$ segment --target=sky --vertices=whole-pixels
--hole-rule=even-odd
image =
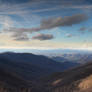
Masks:
[[[0,49],[57,49],[61,48],[66,49],[87,49],[92,50],[92,6],[92,1],[90,0],[0,0]]]

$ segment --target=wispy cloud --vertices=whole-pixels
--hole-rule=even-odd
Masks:
[[[77,0],[78,1],[72,0],[69,1],[65,0],[57,0],[53,1],[45,0],[29,0],[29,2],[23,3],[17,3],[13,4],[8,2],[5,2],[1,1],[0,8],[0,16],[4,15],[5,16],[11,19],[14,25],[23,26],[32,24],[34,21],[35,20],[41,19],[39,15],[35,14],[37,13],[41,13],[51,11],[60,10],[65,8],[70,9],[68,8],[75,9],[73,8],[78,9],[88,9],[92,8],[92,5],[84,5],[84,4],[82,5],[82,2],[84,2],[84,0],[79,1]],[[22,21],[16,21],[16,19],[12,18],[11,15],[13,15],[21,17],[24,21],[20,22]],[[6,21],[2,22],[3,24],[7,24],[4,22]],[[43,5],[47,5],[44,7],[43,9]],[[77,6],[76,4],[77,2]],[[80,2],[81,4],[79,4]]]
[[[11,18],[7,16],[0,16],[0,25],[2,25],[2,28],[7,28],[12,27],[14,23],[13,22]]]
[[[78,30],[80,31],[84,31],[88,28],[85,27],[82,27]]]
[[[73,37],[73,34],[66,34],[66,37],[70,38]]]
[[[74,14],[76,15],[68,16],[67,16],[63,18],[62,17],[54,18],[46,19],[42,20],[41,25],[41,27],[39,28],[46,29],[50,29],[55,27],[64,26],[71,26],[75,24],[78,24],[87,20],[88,20],[88,16],[84,14]]]
[[[92,9],[92,4],[89,4],[87,0],[29,0],[26,2],[22,2],[24,0],[18,0],[21,1],[20,3],[16,3],[17,0],[14,0],[15,1],[13,2],[7,2],[8,0],[1,0],[0,5],[0,24],[1,30],[0,30],[2,34],[0,34],[1,37],[3,42],[6,40],[7,46],[9,45],[9,40],[13,40],[11,42],[11,44],[15,44],[14,46],[17,44],[15,43],[19,44],[20,42],[20,47],[22,46],[21,43],[26,44],[26,47],[29,43],[27,43],[32,41],[36,43],[32,44],[31,42],[29,48],[31,45],[35,46],[33,45],[37,46],[38,45],[38,40],[40,40],[39,42],[43,42],[39,44],[44,46],[44,44],[41,44],[47,42],[44,40],[53,40],[54,38],[53,34],[57,33],[57,31],[61,33],[60,31],[64,30],[63,29],[58,31],[58,30],[53,31],[54,28],[67,27],[71,27],[74,25],[79,24],[88,20],[89,17],[88,17],[84,11]],[[75,35],[73,34],[67,34],[66,37],[75,37]],[[34,33],[32,32],[39,32],[43,34],[39,34],[37,33],[37,35],[31,34]],[[50,43],[50,45],[52,48],[55,44]],[[8,36],[4,35],[8,33],[10,37],[6,38]],[[81,28],[80,30],[85,30],[85,28]],[[67,47],[70,45],[66,45],[62,47]],[[64,31],[64,34],[62,33],[63,36],[66,32]],[[49,43],[46,43],[46,47],[48,44]],[[56,14],[57,14],[57,16],[53,15]],[[10,1],[14,1],[12,0],[10,0]],[[58,37],[57,34],[56,37]],[[62,45],[63,44],[59,45],[62,46]],[[57,48],[59,46],[58,44]],[[63,13],[65,12],[66,14]],[[1,36],[2,35],[3,33],[3,36]],[[60,40],[62,37],[59,39]],[[81,14],[80,12],[81,10]],[[59,11],[59,15],[58,13]],[[52,32],[50,31],[52,30]],[[30,35],[30,37],[28,36]],[[1,39],[0,41],[1,43]],[[36,40],[37,42],[35,42]],[[64,11],[65,10],[67,11]],[[75,10],[77,11],[74,11]],[[68,16],[65,16],[66,15]],[[41,31],[43,32],[40,32]],[[51,32],[51,35],[50,33]],[[59,35],[60,37],[60,34]],[[34,37],[31,37],[32,36]]]
[[[16,33],[11,36],[15,39],[12,40],[19,41],[28,41],[29,39],[26,33],[25,35],[24,32],[22,35],[18,33]]]
[[[88,20],[88,16],[84,14],[75,14],[77,15],[68,16],[63,18],[61,17],[55,18],[51,18],[42,20],[39,27],[27,28],[15,28],[13,27],[8,29],[4,29],[4,32],[8,32],[13,33],[13,36],[15,34],[14,38],[15,37],[19,39],[19,37],[25,38],[24,37],[24,34],[36,32],[43,31],[47,29],[52,29],[57,27],[70,26],[77,24],[78,24],[87,20]],[[27,36],[26,34],[26,38],[29,38]],[[39,35],[42,36],[46,36],[44,35]],[[23,34],[23,37],[22,36]]]
[[[88,31],[91,32],[92,32],[92,28],[89,28]]]
[[[84,26],[80,28],[79,31],[83,33],[86,32],[92,32],[92,28],[90,27],[84,27]]]
[[[50,40],[54,38],[55,37],[51,34],[37,34],[37,35],[32,37],[32,39],[37,40]]]

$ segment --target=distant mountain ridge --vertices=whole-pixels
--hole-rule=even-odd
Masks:
[[[65,62],[67,61],[70,62],[74,62],[82,64],[92,61],[92,53],[73,53],[67,54],[68,53],[57,56],[53,56],[50,58],[59,62],[63,62],[61,61]]]
[[[50,59],[47,57],[40,55],[36,55],[29,53],[19,53],[8,52],[4,53],[1,53],[0,56],[0,67],[3,69],[12,73],[13,72],[21,77],[22,77],[27,80],[30,80],[37,79],[43,76],[50,74],[54,72],[58,72],[59,70],[59,72],[70,68],[75,66],[79,65],[78,63],[66,62],[62,63],[54,61],[55,60]]]

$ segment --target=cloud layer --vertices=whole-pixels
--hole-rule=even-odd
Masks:
[[[16,28],[12,27],[11,29],[11,27],[8,29],[4,29],[5,32],[9,32],[13,34],[12,37],[13,37],[17,40],[29,40],[27,34],[29,33],[30,34],[34,32],[37,32],[46,30],[50,29],[48,30],[58,27],[60,27],[67,26],[65,27],[70,26],[77,24],[81,24],[80,23],[85,21],[88,20],[88,16],[84,14],[74,14],[76,15],[69,16],[63,17],[65,18],[61,17],[53,18],[46,19],[42,19],[39,27],[27,28]],[[47,37],[48,40],[48,37],[51,38],[49,37],[54,38],[52,36],[48,35],[38,35],[38,39],[45,40],[46,38],[44,37]],[[36,37],[34,37],[32,38],[36,39]],[[41,39],[42,38],[44,39]]]
[[[69,47],[69,45],[71,45],[70,47],[73,47],[72,43],[74,43],[74,44],[79,46],[79,41],[81,44],[83,40],[87,39],[91,40],[92,35],[90,33],[92,30],[91,26],[92,20],[91,21],[92,9],[92,2],[89,0],[0,0],[0,39],[1,37],[0,42],[4,44],[6,43],[10,46],[15,46],[20,45],[21,48],[25,43],[25,47],[27,47],[29,44],[29,47],[33,46],[38,46],[40,47],[41,45],[45,47],[46,45],[48,48],[50,43],[51,48],[56,45],[62,47],[63,44],[63,47]],[[49,41],[44,41],[46,40],[51,40],[49,44]],[[87,34],[82,34],[84,32]],[[80,38],[82,40],[79,40],[79,36]],[[84,28],[86,25],[86,29]],[[36,35],[33,34],[38,34]],[[55,43],[52,42],[57,42]],[[37,33],[34,33],[35,32]],[[39,40],[41,41],[38,41]],[[60,44],[57,44],[58,43]],[[65,44],[67,45],[64,45]]]

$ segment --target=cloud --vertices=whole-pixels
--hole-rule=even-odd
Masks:
[[[50,34],[39,34],[37,35],[32,37],[32,39],[37,40],[42,40],[40,41],[45,40],[50,40],[54,38],[54,36]]]
[[[22,35],[15,33],[17,34],[13,34],[12,37],[15,39],[13,40],[20,41],[28,41],[29,39],[26,33],[25,35],[24,32]]]
[[[39,13],[44,12],[52,11],[60,9],[60,10],[63,9],[92,9],[92,5],[88,3],[90,2],[86,0],[76,0],[78,1],[74,0],[57,0],[51,1],[47,0],[39,0],[38,3],[40,1],[40,3],[43,1],[42,5],[43,4],[51,6],[52,5],[57,7],[42,8],[38,9],[37,9],[31,12],[37,12],[35,13],[41,12]],[[37,1],[36,2],[37,4]]]
[[[82,31],[82,32],[88,29],[86,27],[82,27],[78,30],[81,31]]]
[[[7,28],[8,30],[8,28],[13,26],[14,24],[13,20],[8,16],[0,15],[0,24],[2,28]]]
[[[4,18],[7,17],[8,17],[8,20],[10,18],[12,21],[14,25],[14,27],[19,26],[23,27],[26,26],[27,26],[34,24],[32,23],[37,24],[33,22],[36,21],[36,23],[38,19],[40,22],[40,17],[36,14],[32,14],[33,9],[32,11],[34,5],[35,7],[37,3],[39,6],[40,2],[41,1],[37,2],[37,0],[31,1],[27,0],[26,2],[22,2],[22,0],[20,3],[16,3],[16,1],[20,2],[17,0],[12,0],[10,1],[4,0],[5,1],[1,0],[0,3],[0,20],[4,19],[3,20],[5,19],[6,21],[0,21],[0,22],[4,23],[2,25],[2,27],[5,27],[3,25],[13,27],[11,26],[10,26],[12,23],[9,25],[9,23],[6,24],[7,20],[7,19]],[[10,2],[13,1],[14,1],[14,3]],[[9,22],[11,21],[7,21]],[[3,16],[5,17],[2,17]]]
[[[90,27],[82,27],[78,30],[83,33],[86,31],[89,32],[92,32],[92,28]]]
[[[13,34],[20,35],[28,33],[31,33],[40,31],[42,30],[38,27],[39,28],[19,28],[11,27],[8,29],[4,29],[3,32],[9,32]]]
[[[18,37],[15,39],[13,40],[20,41],[28,41],[30,39],[28,37],[22,36],[23,37]]]
[[[66,34],[66,37],[70,38],[74,36],[71,34]]]
[[[7,29],[3,29],[3,32],[1,33],[10,33],[10,35],[14,40],[19,41],[28,41],[30,39],[27,34],[30,33],[31,35],[31,33],[39,30],[39,28],[17,28],[11,27]]]
[[[42,20],[41,23],[40,28],[43,29],[49,29],[62,26],[71,26],[75,24],[78,24],[87,20],[88,20],[88,16],[84,14],[74,14],[76,15],[69,16],[63,17],[65,18],[60,17],[56,18],[51,18]]]
[[[89,27],[88,32],[92,32],[92,28],[90,28]]]

